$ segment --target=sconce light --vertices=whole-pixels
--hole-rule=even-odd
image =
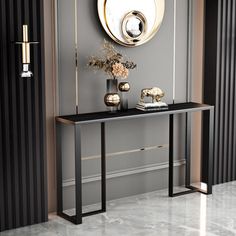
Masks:
[[[33,74],[30,69],[30,62],[31,64],[30,57],[30,45],[33,44],[37,44],[40,42],[29,42],[28,38],[28,25],[23,25],[23,41],[21,42],[16,42],[16,44],[20,44],[22,47],[22,61],[23,69],[20,75],[21,78],[32,78],[33,76]]]

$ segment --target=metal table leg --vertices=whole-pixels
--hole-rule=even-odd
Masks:
[[[76,187],[75,185],[76,191],[76,209],[75,224],[81,224],[82,222],[82,183],[81,164],[81,132],[79,124],[74,126],[75,136],[75,179]]]
[[[89,216],[101,213],[106,212],[106,143],[105,128],[105,124],[103,121],[101,124],[101,209],[99,210],[94,211],[85,213],[82,214],[83,217]]]
[[[208,128],[206,132],[208,136],[208,142],[205,146],[209,148],[202,150],[202,158],[203,160],[207,160],[205,164],[206,164],[207,175],[204,179],[207,185],[207,189],[205,190],[191,186],[189,187],[192,189],[194,189],[201,193],[209,195],[210,194],[212,194],[212,190],[213,170],[213,145],[214,123],[214,108],[211,108],[211,109],[203,111],[204,119],[208,124],[207,128]]]
[[[212,175],[213,153],[213,137],[214,113],[214,109],[209,110],[203,111],[206,115],[208,117],[209,127],[209,147],[208,152],[206,157],[204,157],[208,159],[208,168],[207,191],[201,189],[193,186],[192,187],[190,183],[191,175],[191,131],[190,133],[191,127],[191,118],[190,114],[187,114],[187,121],[186,142],[186,172],[185,187],[189,189],[190,190],[183,191],[176,193],[175,194],[173,190],[174,182],[173,184],[174,170],[173,150],[174,148],[173,140],[174,132],[174,122],[173,115],[170,115],[169,132],[169,195],[170,197],[174,197],[192,193],[197,192],[199,192],[205,194],[211,194],[212,192]]]
[[[186,116],[186,134],[185,139],[186,137],[185,146],[186,164],[185,181],[185,185],[188,189],[191,184],[191,113],[187,113]]]
[[[174,115],[172,114],[170,115],[169,116],[169,197],[173,197],[173,180],[174,164],[173,156],[174,142]]]
[[[101,183],[101,191],[102,207],[102,211],[105,212],[106,210],[106,144],[105,127],[105,122],[101,123],[101,172],[102,176]]]
[[[63,206],[62,201],[63,203],[62,194],[62,165],[61,148],[61,124],[58,122],[56,122],[56,153],[57,159],[56,164],[57,162],[57,214],[60,215],[63,213]]]
[[[212,194],[212,190],[213,172],[213,148],[214,142],[213,144],[214,126],[214,109],[210,109],[212,110],[208,110],[207,112],[209,128],[208,137],[209,138],[208,151],[207,156],[208,154],[208,164],[207,169],[208,173],[207,180],[207,194]],[[206,158],[205,156],[204,158]]]
[[[172,113],[169,117],[169,197],[176,197],[182,195],[188,194],[191,193],[196,192],[195,188],[194,190],[191,189],[189,190],[176,193],[175,194],[173,190],[174,186],[174,180],[173,182],[174,174],[174,116]],[[186,171],[189,175],[190,177],[190,172]]]
[[[61,139],[61,129],[62,125],[58,121],[56,124],[56,137],[57,137],[56,141],[57,163],[57,214],[61,217],[75,224],[81,224],[82,222],[82,203],[81,176],[81,146],[80,127],[76,125],[74,125],[75,147],[75,173],[76,203],[76,214],[73,216],[66,214],[63,210],[63,189],[62,168],[63,168],[62,163]]]

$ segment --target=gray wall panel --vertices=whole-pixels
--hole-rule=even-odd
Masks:
[[[176,66],[176,72],[175,77],[176,75],[175,94],[175,102],[181,102],[186,101],[186,93],[185,89],[187,86],[187,69],[188,71],[187,65],[188,67],[187,58],[187,54],[188,36],[187,38],[188,32],[188,4],[189,0],[183,0],[179,1],[177,0],[177,10],[176,31],[176,63],[175,68]]]
[[[166,92],[165,101],[170,104],[173,100],[173,64],[174,2],[167,0],[164,20],[159,32],[148,44],[135,48],[127,48],[114,44],[120,51],[138,64],[138,68],[130,73],[128,80],[132,86],[129,95],[129,106],[133,108],[139,99],[141,89],[145,87],[159,86]],[[166,162],[168,157],[168,121],[165,116],[157,119],[130,120],[130,121],[107,123],[107,153],[121,152],[150,146],[167,145],[165,148],[129,154],[125,153],[118,156],[107,157],[108,171],[122,171],[128,168],[141,168],[146,165]],[[112,41],[104,32],[98,18],[96,1],[90,0],[77,0],[79,71],[79,112],[84,113],[105,110],[105,106],[103,102],[107,76],[101,72],[96,73],[87,67],[88,57],[97,53],[104,39]],[[63,23],[59,27],[59,43],[66,44],[59,46],[59,67],[63,61],[69,64],[64,67],[69,68],[74,67],[73,71],[66,70],[59,75],[60,114],[75,113],[75,65],[71,60],[73,56],[70,43],[74,41],[74,34],[67,34],[68,29],[63,32],[64,27],[69,26],[74,14],[74,8],[70,3],[66,7],[65,12],[60,8],[59,13],[59,18],[62,14]],[[186,102],[187,66],[187,32],[188,0],[177,1],[176,56],[176,85],[176,97],[178,102]],[[114,187],[108,190],[110,199],[162,188],[167,186],[167,180],[166,171],[157,170],[150,174],[147,181],[145,181],[145,173],[109,180]],[[84,125],[82,129],[82,157],[97,156],[89,160],[83,160],[83,177],[90,177],[100,173],[100,166],[98,157],[100,153],[100,127],[96,125]],[[65,163],[64,180],[73,182],[74,155],[73,138],[73,131],[65,131],[63,153],[66,154],[64,162]],[[184,159],[185,153],[184,146],[185,128],[185,119],[182,115],[176,119],[176,144],[175,160]],[[99,199],[95,197],[100,187],[97,181],[84,184],[84,198],[85,204],[97,203]],[[64,194],[69,197],[65,202],[69,204],[73,187],[66,187]],[[131,189],[121,188],[118,194],[116,190],[126,182],[135,186]],[[64,48],[69,47],[64,59]],[[70,17],[65,17],[70,7]],[[139,182],[145,185],[138,187]],[[64,68],[60,67],[59,72]]]
[[[60,94],[59,98],[60,114],[66,114],[75,113],[76,102],[75,98],[76,94],[75,85],[75,9],[74,0],[58,0],[58,9],[57,7],[58,19],[57,17],[59,27],[58,28],[58,49],[59,47],[58,54],[58,64],[59,94]]]
[[[172,79],[173,55],[173,1],[166,1],[166,12],[163,23],[157,35],[148,43],[140,47],[134,48],[127,48],[116,45],[119,50],[133,60],[138,64],[138,68],[130,73],[130,75],[128,79],[131,85],[131,90],[129,94],[129,102],[131,107],[135,106],[139,99],[141,89],[147,87],[151,87],[156,85],[162,88],[166,93],[165,99],[168,103],[172,102],[172,92],[173,88]],[[88,57],[97,53],[100,48],[104,38],[107,40],[111,41],[105,34],[99,21],[96,10],[96,1],[90,0],[86,1],[78,1],[78,36],[79,58],[79,89],[80,113],[103,110],[105,109],[103,101],[105,90],[105,84],[107,76],[101,72],[93,73],[95,72],[87,67]]]

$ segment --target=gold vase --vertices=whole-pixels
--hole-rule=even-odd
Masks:
[[[107,93],[104,98],[104,103],[105,101],[106,106],[111,107],[118,107],[120,103],[120,96],[116,93]]]

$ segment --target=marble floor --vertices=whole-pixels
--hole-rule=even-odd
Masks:
[[[174,198],[167,198],[167,190],[158,191],[150,193],[108,202],[108,208],[107,213],[83,218],[83,224],[76,226],[52,214],[48,223],[41,224],[0,233],[0,236],[127,236],[131,235],[138,236],[191,236],[214,236],[218,235],[223,236],[236,236],[236,182],[219,185],[213,188],[213,195],[207,196],[197,193]]]

